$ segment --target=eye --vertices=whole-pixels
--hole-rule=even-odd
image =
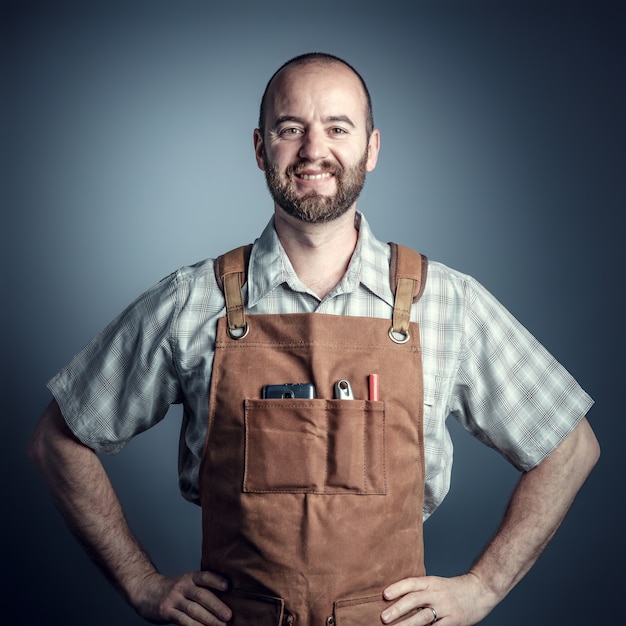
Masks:
[[[284,136],[289,136],[301,134],[303,132],[302,129],[295,127],[289,127],[282,129],[279,131],[279,135]]]
[[[346,130],[340,127],[333,127],[329,129],[329,133],[332,135],[338,135],[347,134]]]

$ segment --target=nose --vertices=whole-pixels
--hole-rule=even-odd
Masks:
[[[326,141],[326,136],[322,130],[309,129],[304,135],[300,149],[299,156],[303,159],[312,162],[322,159],[328,156],[328,147]]]

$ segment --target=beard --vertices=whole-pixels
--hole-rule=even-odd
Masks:
[[[357,164],[348,168],[326,161],[322,162],[320,166],[323,172],[329,172],[334,176],[336,183],[336,194],[329,196],[320,194],[314,191],[309,192],[303,195],[298,195],[293,179],[297,174],[305,169],[310,164],[304,160],[286,168],[283,177],[275,165],[269,161],[267,153],[265,153],[265,170],[266,182],[271,195],[277,205],[290,215],[306,223],[325,223],[338,218],[347,212],[356,201],[364,185],[366,176],[367,150]]]

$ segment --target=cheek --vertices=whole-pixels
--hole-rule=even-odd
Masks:
[[[282,172],[285,168],[293,163],[293,158],[284,148],[272,150],[268,153],[265,154],[265,163],[266,167],[272,167]]]

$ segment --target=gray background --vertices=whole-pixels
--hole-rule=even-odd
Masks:
[[[4,2],[2,25],[2,126],[3,410],[2,470],[4,534],[0,547],[0,624],[9,626],[79,624],[90,626],[143,624],[107,584],[69,535],[25,456],[26,440],[49,396],[44,383],[135,296],[174,269],[255,239],[271,214],[271,203],[253,157],[252,136],[260,97],[268,76],[290,56],[317,49],[343,56],[361,71],[372,90],[376,123],[383,135],[380,159],[359,203],[380,238],[404,243],[478,278],[554,353],[597,401],[590,417],[605,453],[558,535],[533,570],[483,624],[581,624],[620,621],[624,571],[623,467],[620,460],[626,428],[617,397],[624,378],[624,71],[624,2],[349,2],[152,2]],[[197,568],[199,557],[199,510],[179,498],[175,463],[180,412],[174,408],[161,425],[131,443],[119,456],[105,459],[136,532],[165,573]],[[457,447],[452,492],[426,525],[427,567],[431,574],[463,573],[493,531],[517,475],[504,461],[450,424]]]

